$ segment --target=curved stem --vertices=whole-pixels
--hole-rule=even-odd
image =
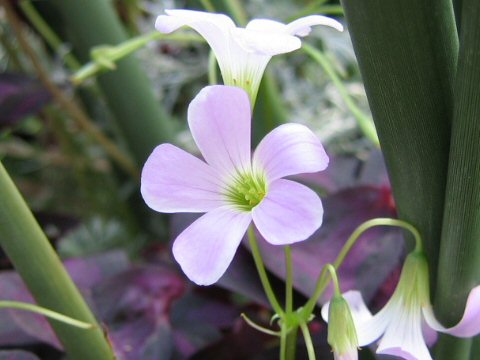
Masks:
[[[365,222],[357,227],[351,235],[343,247],[333,264],[334,269],[337,270],[341,265],[348,254],[356,242],[365,231],[376,226],[390,226],[399,227],[409,231],[412,233],[416,241],[415,252],[421,252],[423,247],[421,237],[417,229],[408,223],[402,220],[387,218],[377,218]],[[322,271],[317,282],[314,294],[313,294],[304,307],[303,314],[306,316],[310,316],[318,300],[323,293],[328,283],[328,279],[325,275],[325,271]]]
[[[307,350],[308,358],[308,360],[316,360],[316,357],[314,348],[311,336],[307,325],[305,322],[301,322],[300,325],[304,339]]]
[[[11,309],[22,310],[31,312],[36,313],[63,323],[76,327],[83,329],[91,329],[97,325],[78,320],[60,313],[32,304],[13,301],[2,300],[0,303],[0,308],[5,309]]]
[[[268,278],[257,242],[253,225],[251,225],[248,230],[249,243],[256,267],[265,292],[268,299],[271,305],[274,310],[279,316],[283,316],[284,312],[277,299],[274,293]]]
[[[304,43],[301,48],[319,64],[330,78],[352,114],[354,115],[360,128],[366,137],[370,139],[379,148],[379,141],[375,127],[372,120],[360,110],[353,100],[328,59],[321,51],[313,47],[308,44]]]

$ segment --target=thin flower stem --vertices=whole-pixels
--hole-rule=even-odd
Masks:
[[[335,295],[337,296],[341,296],[341,292],[338,279],[336,270],[334,266],[330,264],[326,264],[324,268],[324,270],[329,272],[333,283],[334,283],[335,291]]]
[[[308,360],[316,360],[316,357],[314,348],[312,340],[308,326],[305,322],[301,322],[300,325],[304,339],[307,350],[308,358]]]
[[[380,146],[376,130],[372,120],[360,110],[353,100],[328,59],[321,51],[308,44],[304,43],[302,49],[319,64],[330,78],[340,94],[349,109],[356,119],[358,124],[364,135],[374,143],[378,147]]]
[[[208,80],[210,85],[213,85],[218,84],[217,69],[217,63],[215,55],[211,49],[209,53],[208,64]]]
[[[40,15],[32,4],[30,0],[23,0],[19,2],[19,5],[22,10],[24,14],[53,50],[58,53],[61,46],[62,46],[62,42],[56,34],[49,26],[46,22]],[[80,62],[70,53],[66,53],[63,57],[66,64],[71,70],[78,70],[81,66]]]
[[[78,124],[98,142],[118,165],[133,177],[139,179],[139,172],[137,168],[130,158],[124,154],[121,150],[98,129],[83,111],[76,103],[65,96],[63,91],[54,84],[50,79],[46,71],[33,50],[24,36],[22,27],[18,19],[9,2],[5,0],[0,0],[5,10],[6,15],[15,33],[20,45],[32,63],[37,73],[39,79],[60,105],[65,110],[76,120]]]
[[[284,311],[277,300],[270,283],[263,262],[256,238],[254,227],[255,226],[251,225],[248,230],[249,243],[256,267],[262,284],[267,297],[272,307],[277,314],[282,317],[284,315]]]
[[[291,247],[287,245],[284,248],[285,255],[286,271],[286,283],[285,306],[285,310],[287,314],[292,313],[293,309],[293,281],[292,260]]]
[[[209,0],[200,0],[201,4],[202,4],[203,8],[209,12],[216,12],[215,8],[211,1]]]
[[[96,325],[78,320],[73,318],[51,310],[32,304],[13,301],[2,300],[0,303],[0,309],[14,309],[27,311],[39,314],[54,320],[76,327],[83,329],[90,329],[96,326]]]
[[[281,329],[280,340],[280,360],[287,360],[287,328],[285,324],[286,323],[282,323]]]
[[[274,336],[278,337],[282,335],[281,334],[280,332],[271,330],[261,326],[257,324],[250,319],[243,313],[242,312],[241,316],[247,324],[251,326],[253,328],[263,333]]]
[[[248,18],[246,13],[240,1],[236,0],[224,0],[224,3],[230,13],[235,20],[237,24],[241,26],[245,26],[248,22]]]
[[[414,251],[417,252],[422,252],[422,242],[421,237],[417,229],[408,223],[402,220],[387,218],[376,218],[363,223],[356,228],[342,248],[339,254],[333,264],[334,269],[337,270],[341,265],[348,254],[356,242],[365,231],[376,226],[388,226],[399,227],[409,231],[414,235],[416,243]],[[303,308],[302,312],[305,318],[309,317],[313,311],[318,300],[325,290],[328,284],[328,279],[325,271],[322,271],[317,282],[316,288],[314,293]]]

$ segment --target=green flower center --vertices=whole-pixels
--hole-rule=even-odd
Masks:
[[[228,201],[238,208],[243,211],[250,211],[263,200],[267,192],[267,186],[265,177],[250,173],[245,174],[239,174],[232,184],[228,189],[226,194]]]

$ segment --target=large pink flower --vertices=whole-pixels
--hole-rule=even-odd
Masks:
[[[206,212],[177,237],[173,246],[173,254],[187,276],[198,285],[208,285],[217,281],[227,269],[252,219],[261,235],[269,242],[278,245],[291,244],[308,238],[322,223],[323,209],[321,201],[316,193],[301,184],[282,178],[291,175],[324,170],[328,164],[328,158],[318,138],[305,126],[297,124],[285,124],[275,129],[264,138],[251,157],[251,115],[249,97],[241,88],[217,85],[204,88],[191,103],[188,110],[188,122],[195,141],[206,162],[170,144],[159,145],[148,158],[142,172],[141,191],[146,203],[154,210],[167,213],[182,212]]]

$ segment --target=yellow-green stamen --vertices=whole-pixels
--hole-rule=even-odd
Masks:
[[[250,211],[263,200],[267,192],[267,186],[265,178],[256,174],[248,173],[244,174],[238,174],[233,183],[228,189],[226,195],[229,202],[238,208],[243,211]]]

